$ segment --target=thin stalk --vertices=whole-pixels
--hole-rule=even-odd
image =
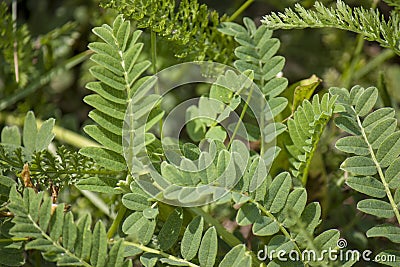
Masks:
[[[249,7],[254,1],[255,0],[248,0],[240,6],[227,20],[228,22],[232,22],[233,21]]]
[[[245,104],[243,108],[240,116],[239,121],[236,125],[234,129],[233,133],[230,139],[228,146],[228,148],[230,147],[236,135],[240,125],[241,125],[240,122],[242,122],[243,119],[248,107],[248,104],[251,99],[253,92],[254,86],[252,86],[249,92],[249,94],[246,100]]]
[[[221,239],[225,241],[229,246],[233,247],[243,243],[239,239],[231,233],[226,230],[219,222],[208,213],[206,212],[202,209],[197,207],[191,207],[193,208],[188,208],[191,213],[203,217],[206,222],[211,225],[214,226]]]
[[[141,244],[136,243],[132,242],[125,241],[122,243],[126,244],[124,245],[133,246],[145,252],[156,254],[168,259],[182,263],[185,266],[195,267],[199,267],[198,265],[194,264],[189,261],[182,259],[158,250],[151,248],[148,247]]]
[[[30,239],[28,238],[9,238],[5,239],[0,239],[0,243],[7,243],[16,242],[27,241]]]
[[[107,237],[108,239],[112,239],[117,231],[124,217],[127,210],[126,207],[121,204],[116,217],[112,224],[107,233]]]
[[[357,37],[356,46],[353,57],[352,61],[351,61],[349,66],[342,76],[342,86],[346,88],[348,88],[351,84],[354,78],[355,69],[360,59],[361,52],[364,45],[364,36],[360,34]]]
[[[157,66],[157,52],[156,33],[153,31],[151,31],[151,52],[152,64],[153,74],[156,75],[158,71]],[[162,129],[163,121],[162,118],[159,122],[159,133],[161,137],[162,135]],[[159,87],[158,85],[158,81],[155,86],[155,92],[158,96],[160,93]]]
[[[383,171],[377,159],[374,151],[370,143],[369,142],[361,121],[359,117],[360,116],[356,116],[357,122],[359,127],[360,127],[362,135],[364,139],[368,146],[369,152],[373,161],[374,162],[378,172],[381,181],[384,186],[386,194],[389,200],[391,206],[393,210],[398,223],[400,224],[400,214],[399,210],[390,190],[390,188],[387,182],[386,181]],[[356,112],[354,109],[353,107],[353,111]]]
[[[361,78],[370,72],[376,70],[376,68],[389,59],[394,57],[397,54],[393,51],[388,49],[386,50],[385,50],[366,64],[366,65],[359,70],[355,72],[353,76],[355,81]]]
[[[17,0],[13,0],[12,3],[12,16],[13,28],[14,42],[13,46],[14,52],[13,50],[14,61],[14,65],[15,77],[17,84],[19,81],[19,69],[18,56],[18,52],[17,33],[16,35],[17,27]]]

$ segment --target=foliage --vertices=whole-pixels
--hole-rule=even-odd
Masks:
[[[328,8],[319,2],[315,2],[315,10],[307,10],[297,3],[294,10],[287,8],[284,13],[273,13],[264,17],[263,22],[268,28],[275,29],[298,29],[310,27],[312,28],[331,27],[354,32],[362,34],[367,40],[379,42],[381,46],[390,48],[400,55],[400,30],[399,26],[400,14],[397,12],[392,12],[387,22],[383,17],[378,10],[372,9],[367,10],[361,7],[358,7],[353,9],[340,0],[338,0],[336,8]]]
[[[209,7],[196,1],[133,1],[101,1],[105,10],[89,11],[91,23],[103,26],[93,28],[88,47],[90,51],[67,60],[68,66],[53,62],[36,71],[42,85],[90,55],[91,60],[80,66],[86,88],[92,93],[82,98],[91,108],[88,121],[82,121],[83,132],[76,134],[59,126],[69,127],[64,115],[42,122],[35,117],[48,117],[46,113],[29,111],[20,121],[9,121],[10,114],[0,112],[0,121],[10,124],[2,128],[0,143],[0,266],[47,266],[51,261],[58,266],[349,266],[366,263],[353,258],[330,258],[328,251],[350,252],[353,248],[372,252],[391,260],[367,264],[398,265],[400,236],[400,133],[398,129],[398,108],[391,85],[384,80],[397,75],[381,74],[379,80],[382,88],[355,86],[349,90],[337,85],[351,82],[364,73],[368,79],[360,80],[360,84],[371,83],[370,72],[395,55],[384,51],[369,62],[362,55],[362,38],[357,39],[357,47],[339,81],[332,88],[315,76],[289,85],[289,79],[282,76],[294,65],[290,58],[279,55],[287,52],[286,42],[295,35],[278,35],[282,41],[273,37],[272,29],[333,27],[357,33],[399,53],[398,4],[394,1],[385,1],[392,9],[386,21],[378,9],[352,8],[340,0],[334,9],[316,1],[314,12],[300,6],[267,16],[259,27],[253,19],[244,17],[242,25],[232,21],[253,1],[248,1],[231,17],[224,15],[220,17]],[[164,49],[165,45],[183,60],[212,60],[227,63],[233,67],[224,69],[196,62],[201,76],[212,80],[208,86],[198,84],[165,94],[162,74],[149,75],[159,67],[175,63]],[[29,37],[24,43],[27,47],[18,57],[25,73],[32,69],[32,38],[52,50],[75,23],[65,23],[41,37]],[[7,5],[2,2],[0,6],[2,33],[10,38],[0,42],[6,63],[12,67],[14,31],[30,36],[24,27],[13,28]],[[7,97],[0,107],[9,108],[22,97],[20,92],[7,89]],[[170,126],[165,122],[183,117],[184,123],[177,136],[168,136]],[[167,82],[194,76],[191,70],[168,75]],[[24,94],[37,90],[40,85],[16,85]],[[177,112],[173,109],[191,98],[197,99]],[[7,72],[5,82],[16,77],[12,70]],[[26,81],[35,81],[36,77],[26,74]],[[100,216],[89,204],[102,211]],[[109,8],[117,10],[119,15],[109,12]],[[316,59],[328,60],[330,54]],[[85,142],[72,141],[68,135]],[[312,251],[315,257],[303,257]],[[68,144],[78,144],[76,149]]]
[[[336,142],[336,147],[343,152],[354,154],[354,156],[348,158],[342,163],[341,168],[353,175],[348,178],[346,182],[351,188],[372,198],[364,199],[358,202],[357,207],[362,212],[382,218],[394,218],[400,223],[400,218],[399,209],[397,203],[394,199],[394,193],[399,190],[400,175],[398,170],[400,150],[398,146],[399,140],[399,132],[397,129],[397,122],[394,117],[395,111],[391,108],[384,108],[378,109],[371,113],[368,112],[373,108],[378,97],[378,92],[376,88],[370,87],[365,89],[359,86],[354,86],[349,93],[349,90],[338,88],[331,88],[331,93],[339,96],[339,100],[347,110],[335,119],[336,125],[351,135],[340,139]],[[395,243],[399,242],[397,234],[399,230],[398,226],[392,225],[385,224],[372,227],[366,233],[368,237],[385,237]]]
[[[177,4],[174,0],[160,1],[155,0],[147,1],[133,1],[118,0],[114,1],[102,1],[103,7],[116,9],[120,13],[136,22],[139,29],[147,29],[158,34],[174,45],[175,49],[175,56],[192,60],[211,60],[226,63],[232,58],[233,43],[230,39],[224,38],[218,30],[219,22],[226,20],[226,17],[219,18],[218,12],[213,11],[209,11],[205,4],[199,4],[197,0],[193,1],[184,0]]]

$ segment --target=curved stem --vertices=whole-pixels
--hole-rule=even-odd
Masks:
[[[121,203],[116,217],[112,224],[107,233],[107,238],[109,239],[113,238],[120,225],[125,214],[127,210],[125,206],[121,205],[123,204]]]

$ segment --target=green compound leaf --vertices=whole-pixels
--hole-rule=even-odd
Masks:
[[[85,102],[95,108],[89,115],[98,125],[89,125],[84,128],[85,132],[100,144],[102,148],[92,148],[86,147],[80,150],[80,153],[92,158],[100,165],[105,168],[118,171],[126,169],[126,165],[125,160],[122,156],[122,128],[125,112],[128,106],[128,100],[138,88],[147,78],[139,79],[150,65],[149,61],[139,61],[138,59],[143,47],[143,43],[137,43],[141,31],[138,30],[131,33],[130,28],[130,22],[123,19],[121,14],[114,21],[112,26],[104,25],[94,28],[93,31],[103,42],[94,42],[88,45],[94,53],[91,58],[96,65],[90,68],[90,73],[99,81],[87,83],[87,88],[95,93],[84,98]],[[151,120],[152,126],[163,117],[153,113]],[[145,105],[146,101],[141,101],[138,108],[146,109],[153,108]]]
[[[124,245],[121,240],[111,245],[110,251],[108,248],[105,228],[102,222],[97,222],[92,232],[91,225],[92,220],[90,215],[85,215],[76,223],[71,212],[64,212],[64,204],[58,205],[53,214],[51,211],[51,198],[42,192],[36,193],[32,188],[26,188],[22,195],[16,190],[16,187],[12,187],[10,194],[10,200],[9,209],[14,215],[13,221],[14,225],[10,232],[14,238],[30,238],[24,245],[26,250],[35,249],[40,250],[45,260],[56,262],[58,266],[116,266],[120,267],[125,266],[123,255]]]
[[[343,117],[337,118],[345,118],[347,125],[352,125],[352,130],[347,132],[351,133],[353,136],[341,138],[335,146],[344,152],[356,154],[359,156],[348,157],[342,164],[341,168],[346,171],[350,172],[352,176],[348,178],[347,183],[349,186],[359,192],[378,199],[365,199],[358,202],[357,207],[362,212],[381,218],[394,218],[400,224],[400,214],[397,201],[399,193],[394,192],[390,189],[397,189],[400,184],[399,175],[400,133],[397,129],[397,121],[394,117],[394,110],[391,108],[382,108],[367,114],[374,106],[377,99],[377,90],[373,87],[365,89],[359,86],[355,86],[350,91],[349,98],[339,96],[339,100],[346,110],[342,113]],[[392,236],[387,232],[397,228],[379,226],[371,229],[367,232],[367,236],[373,237],[390,235],[390,240],[394,242]],[[340,90],[335,89],[330,93],[339,93]]]

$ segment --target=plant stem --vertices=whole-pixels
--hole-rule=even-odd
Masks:
[[[156,58],[157,60],[156,53],[157,55],[156,40],[156,33],[153,31],[151,31],[151,54],[152,62],[153,74],[156,74],[157,72],[157,63]]]
[[[381,181],[384,186],[386,194],[388,198],[398,223],[400,224],[400,214],[399,210],[390,190],[390,188],[387,182],[386,181],[384,174],[380,165],[375,155],[375,153],[370,143],[369,142],[361,121],[359,117],[360,116],[356,116],[357,122],[359,127],[360,127],[362,135],[364,139],[368,146],[369,152],[373,161],[374,162],[378,172]],[[352,108],[354,113],[356,113],[355,109],[353,108]]]
[[[151,31],[151,52],[152,64],[153,74],[156,75],[158,71],[157,68],[157,52],[156,33],[153,31]],[[162,135],[162,128],[163,122],[162,117],[161,120],[159,122],[159,133],[161,137]],[[155,85],[155,92],[158,96],[160,93],[159,87],[158,85],[158,81]]]
[[[228,148],[230,147],[236,135],[240,125],[243,120],[243,119],[248,107],[248,103],[251,99],[254,87],[255,86],[252,86],[249,92],[249,94],[247,98],[243,108],[240,116],[239,121],[236,125],[234,129],[233,133],[228,144]]]
[[[133,246],[145,252],[156,254],[168,259],[179,262],[191,267],[199,267],[199,266],[183,259],[179,258],[161,251],[151,248],[148,247],[141,244],[136,243],[132,242],[125,241],[122,243],[126,244],[124,245]]]
[[[7,243],[16,242],[27,241],[30,239],[28,238],[10,238],[6,239],[0,239],[0,243]]]
[[[230,22],[234,21],[237,17],[247,9],[254,1],[255,0],[248,0],[240,6],[239,9],[238,9],[229,17],[227,21]]]
[[[360,34],[357,37],[356,46],[354,54],[349,66],[342,76],[342,86],[346,88],[350,87],[351,84],[354,78],[355,68],[358,63],[360,59],[361,52],[364,45],[364,36]]]
[[[233,247],[243,243],[239,239],[231,233],[226,230],[219,222],[208,213],[203,210],[203,209],[196,207],[189,208],[189,210],[193,214],[202,216],[207,223],[215,227],[215,228],[221,239],[225,241],[229,246]]]
[[[14,65],[15,77],[17,84],[19,81],[19,71],[18,56],[18,52],[17,33],[16,35],[17,27],[17,0],[13,0],[12,3],[12,18],[13,26],[14,42],[13,46],[14,52],[13,50],[14,61]]]
[[[113,238],[115,234],[118,229],[120,224],[121,224],[122,220],[124,217],[127,210],[125,206],[121,205],[123,204],[121,203],[116,217],[112,224],[107,233],[107,238],[109,239]]]
[[[353,76],[355,81],[361,78],[370,72],[374,70],[376,70],[376,68],[384,62],[393,57],[396,56],[396,53],[391,50],[387,49],[388,50],[385,50],[377,56],[375,57],[371,60],[363,67],[359,70],[355,72]]]

